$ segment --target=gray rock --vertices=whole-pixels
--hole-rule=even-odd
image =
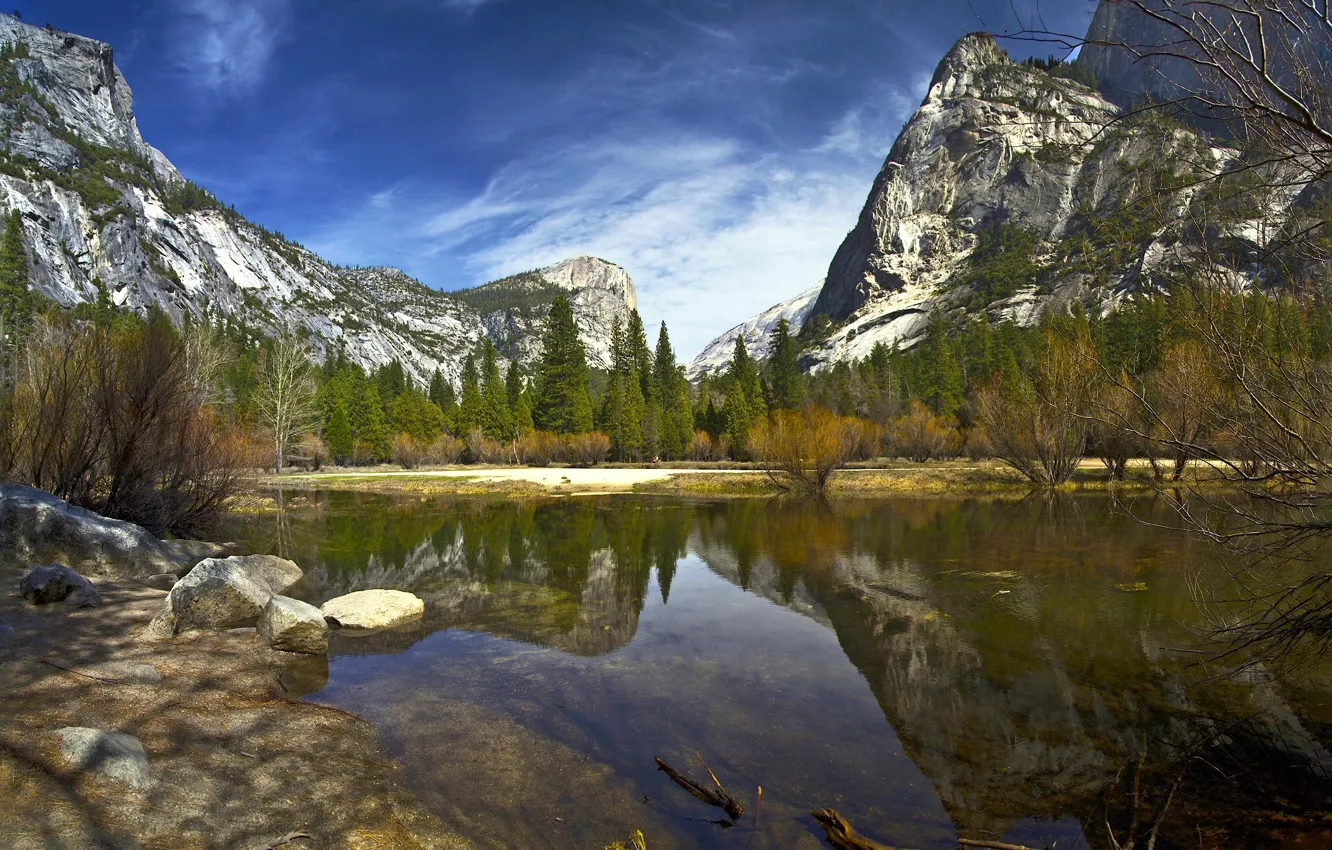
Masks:
[[[135,579],[154,574],[178,571],[217,551],[212,544],[184,541],[163,542],[140,526],[107,518],[69,504],[44,491],[8,482],[0,486],[0,564],[62,563],[81,573],[115,579]]]
[[[180,578],[174,573],[165,573],[148,576],[143,583],[152,588],[169,591]]]
[[[257,619],[272,596],[284,590],[300,578],[303,572],[292,561],[265,555],[205,559],[198,563],[189,573],[174,584],[145,634],[149,639],[164,639],[192,629],[224,629],[244,625]]]
[[[424,612],[424,602],[411,593],[393,590],[367,590],[356,592],[330,600],[322,606],[321,610],[328,624],[340,628],[369,630],[390,628],[421,619]]]
[[[272,648],[284,651],[310,655],[326,654],[328,646],[328,626],[321,611],[308,603],[282,596],[274,596],[268,602],[259,620],[259,632]]]
[[[302,569],[292,561],[268,555],[252,555],[248,556],[234,556],[222,560],[233,569],[240,571],[250,578],[266,585],[273,594],[281,594],[299,580],[303,574]]]
[[[58,564],[30,567],[20,581],[20,592],[24,599],[35,604],[46,604],[67,601],[79,607],[94,607],[102,603],[101,595],[88,579],[68,567]]]
[[[128,784],[139,789],[145,788],[151,783],[151,772],[148,757],[140,741],[129,734],[82,727],[66,727],[56,731],[61,740],[60,746],[62,755],[71,766],[79,770],[93,773]]]

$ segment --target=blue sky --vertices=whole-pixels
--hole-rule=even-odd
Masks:
[[[621,264],[634,276],[645,322],[667,321],[682,359],[691,359],[713,335],[820,281],[839,242],[852,225],[888,149],[946,49],[967,31],[1014,26],[1009,0],[274,0],[15,0],[26,22],[53,25],[109,42],[133,89],[141,132],[186,174],[256,221],[296,239],[337,263],[397,265],[435,288],[456,289],[587,252]],[[1051,29],[1084,30],[1094,6],[1089,0],[1044,0],[1039,9]],[[1036,0],[1014,0],[1019,14],[1030,15]]]

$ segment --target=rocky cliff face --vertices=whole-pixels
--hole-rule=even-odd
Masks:
[[[1122,115],[1120,106],[1062,73],[1014,63],[990,36],[980,34],[964,37],[940,63],[925,98],[896,141],[854,227],[833,258],[824,285],[806,315],[827,317],[829,332],[806,340],[802,366],[816,371],[840,360],[866,358],[876,343],[909,347],[919,339],[931,312],[987,311],[991,318],[1033,322],[1051,303],[1060,308],[1073,300],[1111,304],[1122,292],[1150,281],[1152,264],[1162,257],[1161,232],[1143,232],[1129,256],[1092,255],[1104,223],[1123,213],[1128,201],[1183,163],[1206,162],[1217,168],[1231,155],[1181,126],[1147,119],[1110,123]],[[724,340],[717,340],[689,366],[693,375],[718,366]],[[992,273],[983,260],[1006,254],[1009,261],[1021,252],[1021,264],[1007,263],[1007,276]],[[1234,231],[1252,242],[1260,227],[1239,225]],[[1022,280],[1011,279],[1014,264],[1027,270]],[[1188,191],[1175,199],[1181,209],[1191,201]]]
[[[241,217],[183,179],[165,156],[143,141],[134,118],[131,89],[114,62],[111,46],[82,37],[27,25],[0,14],[0,37],[14,58],[0,60],[0,210],[18,209],[22,215],[35,290],[64,307],[96,300],[100,283],[117,305],[140,311],[159,307],[179,322],[187,314],[229,317],[269,334],[285,326],[307,333],[318,358],[342,346],[350,360],[371,369],[396,357],[419,383],[427,381],[436,368],[457,383],[463,358],[497,322],[450,295],[430,289],[396,269],[345,269],[334,266],[304,248]],[[633,283],[621,268],[582,257],[544,270],[553,285],[568,291],[590,350],[599,353],[606,343],[609,316],[635,306]],[[527,362],[539,353],[539,316],[511,327],[514,354]]]
[[[637,308],[636,292],[631,278],[622,267],[598,258],[585,256],[568,260],[546,268],[508,278],[455,294],[480,313],[487,334],[505,357],[527,363],[535,361],[541,354],[541,327],[554,296],[561,293],[569,299],[586,349],[589,366],[606,369],[611,367],[610,339],[615,321],[626,325],[631,311]]]
[[[789,322],[791,334],[798,333],[811,312],[822,289],[821,284],[774,306],[716,338],[686,367],[686,375],[691,380],[696,380],[706,373],[723,371],[732,358],[737,338],[743,335],[748,353],[759,360],[766,359],[770,353],[772,336],[783,318]]]

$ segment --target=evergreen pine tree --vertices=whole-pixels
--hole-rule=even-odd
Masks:
[[[508,407],[512,424],[512,433],[515,438],[520,437],[533,430],[530,402],[527,396],[518,362],[515,360],[510,362],[505,378],[505,388]]]
[[[433,373],[430,382],[428,393],[429,400],[436,404],[442,411],[446,411],[456,403],[453,387],[448,380],[444,378],[440,370],[436,369]]]
[[[538,427],[560,433],[580,433],[592,429],[593,411],[589,385],[589,373],[584,350],[570,304],[565,296],[557,294],[551,306],[543,334],[543,351],[540,365],[534,419]]]
[[[653,397],[653,390],[651,381],[653,362],[653,356],[646,339],[645,329],[639,312],[635,309],[631,311],[629,322],[625,332],[626,353],[632,368],[640,383],[640,393],[646,401]]]
[[[943,314],[935,313],[930,317],[925,340],[922,345],[917,386],[913,388],[914,394],[940,415],[954,415],[963,400],[963,376],[949,337],[949,329]]]
[[[327,446],[329,453],[337,464],[346,464],[354,455],[355,443],[347,410],[344,404],[339,401],[335,406],[324,432],[324,440]]]
[[[487,338],[483,341],[481,377],[482,382],[480,422],[480,427],[485,435],[493,440],[504,441],[513,439],[512,413],[509,405],[507,388],[498,365],[498,354],[491,339]]]
[[[759,373],[745,346],[743,334],[737,337],[734,354],[728,373],[728,386],[725,405],[726,431],[732,440],[732,453],[736,456],[744,456],[749,431],[756,421],[766,413]]]
[[[18,210],[12,210],[8,216],[3,236],[0,240],[0,321],[8,334],[19,335],[27,325],[35,308],[35,299],[29,287],[28,261],[22,219]]]
[[[774,334],[770,363],[771,387],[771,402],[774,407],[791,410],[797,408],[803,403],[804,387],[797,360],[797,344],[791,334],[788,320],[781,319]]]
[[[474,355],[470,354],[465,358],[462,374],[462,385],[455,425],[457,436],[465,439],[482,424],[482,396],[479,377]]]
[[[659,419],[657,452],[664,458],[674,460],[682,458],[685,450],[691,442],[694,428],[694,418],[690,402],[688,382],[678,367],[665,322],[660,328],[653,366],[653,381]]]

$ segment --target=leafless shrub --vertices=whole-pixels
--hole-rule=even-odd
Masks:
[[[293,462],[297,465],[309,471],[319,471],[328,458],[328,450],[324,441],[317,434],[305,434],[296,447]]]
[[[816,494],[824,492],[833,472],[845,465],[852,452],[851,432],[845,420],[825,408],[814,406],[802,411],[777,411],[757,424],[750,434],[749,447],[758,461],[764,465],[766,474],[781,489]]]
[[[210,528],[237,487],[243,445],[233,437],[211,403],[213,394],[203,360],[190,356],[190,346],[162,315],[143,323],[93,324],[53,315],[36,321],[21,352],[10,406],[2,412],[7,475],[102,514],[139,523],[158,533],[197,534]]]
[[[996,456],[1035,483],[1053,486],[1067,481],[1075,471],[1083,456],[1089,424],[1088,408],[1093,386],[1096,364],[1095,350],[1085,329],[1080,328],[1069,338],[1052,330],[1047,330],[1044,351],[1038,359],[1033,375],[1008,381],[998,378],[977,393],[977,408]]]
[[[391,451],[392,460],[407,470],[416,469],[423,462],[426,452],[425,448],[420,441],[402,432],[394,438]]]
[[[695,432],[691,441],[685,451],[685,457],[689,460],[702,462],[715,460],[714,445],[711,436],[705,431],[700,430]]]
[[[593,466],[602,462],[608,457],[611,449],[611,442],[609,436],[600,432],[588,432],[586,433],[570,435],[565,438],[565,450],[567,462],[574,466]]]
[[[532,431],[523,435],[517,442],[517,454],[520,462],[527,465],[538,467],[545,467],[556,461],[562,456],[564,448],[563,442],[559,435],[546,431]]]
[[[922,401],[913,400],[907,412],[888,424],[886,438],[892,453],[919,462],[923,462],[953,455],[960,445],[956,418],[935,415]]]
[[[447,465],[458,463],[468,449],[465,442],[449,434],[440,434],[430,445],[425,457],[425,461],[432,464]]]

